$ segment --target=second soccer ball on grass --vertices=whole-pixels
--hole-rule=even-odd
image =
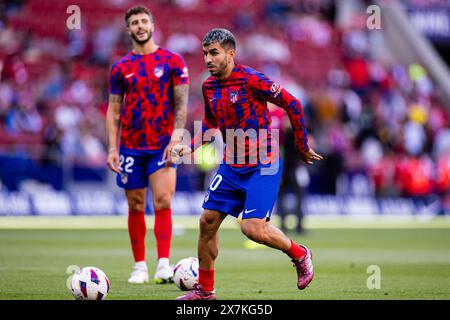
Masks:
[[[191,257],[185,258],[180,260],[174,267],[174,273],[173,280],[176,285],[179,289],[187,291],[193,289],[195,285],[198,281],[199,267],[199,263],[197,257]]]

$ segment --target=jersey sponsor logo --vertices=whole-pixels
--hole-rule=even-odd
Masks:
[[[127,75],[124,77],[127,79],[134,75],[134,73],[131,73]]]
[[[157,164],[159,166],[161,166],[165,164],[166,162],[166,160],[161,160],[163,161],[158,161]]]
[[[247,214],[255,211],[258,209],[253,209],[251,210],[245,209],[244,214]]]
[[[238,99],[238,93],[236,92],[231,92],[230,95],[230,99],[231,103],[236,103]]]
[[[164,74],[164,68],[161,66],[156,66],[154,70],[154,72],[155,76],[159,78],[163,76]]]

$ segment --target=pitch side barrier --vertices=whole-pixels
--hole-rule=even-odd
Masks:
[[[31,215],[48,216],[93,215],[126,215],[128,211],[126,199],[123,194],[106,191],[79,191],[75,192],[46,190],[32,193],[26,192],[16,192],[0,191],[0,216],[27,216]],[[305,195],[302,205],[305,215],[316,216],[342,216],[361,217],[384,216],[425,216],[450,215],[450,208],[445,207],[439,198],[421,199],[397,198],[385,198],[325,195]],[[204,194],[203,192],[176,192],[172,204],[173,215],[200,215]],[[295,203],[285,203],[285,207],[295,207]],[[154,214],[151,206],[147,208],[147,214]],[[286,196],[287,202],[296,200]],[[276,206],[273,211],[276,215]]]

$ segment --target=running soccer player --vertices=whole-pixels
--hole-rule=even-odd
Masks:
[[[128,283],[143,283],[149,280],[145,251],[146,221],[145,223],[146,193],[149,182],[152,191],[155,216],[154,233],[156,240],[158,261],[154,280],[157,284],[170,282],[174,274],[169,262],[172,234],[172,224],[171,201],[175,190],[176,180],[176,165],[167,158],[169,147],[179,140],[173,133],[174,129],[184,129],[186,118],[189,85],[188,70],[182,57],[158,46],[152,36],[155,27],[152,14],[146,7],[137,6],[128,10],[125,15],[127,30],[132,40],[133,50],[113,65],[111,70],[109,103],[106,119],[109,149],[107,164],[110,169],[117,174],[117,185],[124,189],[128,204],[128,229],[135,263]]]
[[[200,233],[198,241],[199,275],[199,282],[193,290],[176,300],[212,300],[216,298],[214,285],[215,261],[218,255],[218,241],[217,232],[226,215],[237,217],[242,213],[241,231],[251,240],[285,252],[292,260],[297,272],[297,285],[300,290],[306,288],[313,278],[312,252],[306,247],[291,240],[280,230],[270,223],[270,215],[276,199],[282,172],[282,161],[276,149],[272,147],[270,126],[271,120],[267,105],[268,101],[286,110],[295,134],[295,143],[303,161],[310,164],[323,158],[309,147],[301,103],[288,92],[263,74],[247,66],[239,65],[234,62],[236,43],[232,33],[224,29],[213,29],[207,33],[203,40],[204,59],[211,76],[204,81],[202,88],[205,105],[205,113],[200,134],[195,137],[189,146],[182,144],[174,145],[170,151],[170,160],[175,161],[195,150],[202,135],[207,129],[218,128],[226,138],[225,159],[212,179],[203,203],[204,210],[200,218]],[[266,145],[271,163],[258,156],[257,161],[253,163],[249,160],[256,147],[247,140],[235,149],[235,138],[229,139],[230,129],[246,132],[253,130],[258,135],[264,129],[268,134],[267,139],[261,138],[258,142]],[[228,150],[245,150],[245,161],[236,161],[236,154]],[[268,170],[265,175],[263,168]]]

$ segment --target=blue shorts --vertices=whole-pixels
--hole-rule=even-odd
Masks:
[[[263,168],[268,169],[268,166],[262,165],[254,167],[238,168],[225,164],[221,164],[216,174],[212,179],[204,199],[202,208],[222,212],[237,217],[242,213],[242,219],[257,218],[270,220],[272,210],[276,201],[282,174],[282,161],[280,157],[277,167],[266,171],[262,171]]]
[[[149,181],[149,176],[160,169],[166,167],[166,162],[162,160],[163,156],[164,148],[157,150],[133,150],[121,148],[119,158],[119,168],[122,174],[117,174],[116,182],[119,187],[126,189],[136,189],[148,187]],[[174,163],[171,167],[177,167]]]

